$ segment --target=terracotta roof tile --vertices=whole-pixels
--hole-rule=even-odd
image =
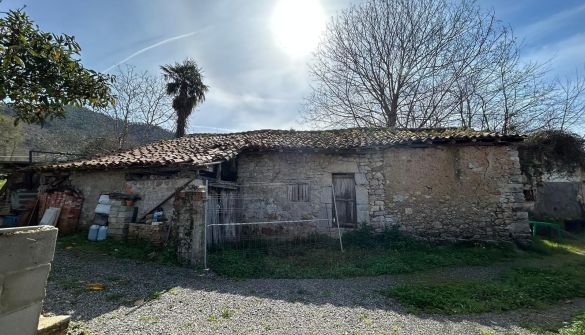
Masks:
[[[38,169],[45,170],[94,169],[151,166],[177,166],[186,165],[201,166],[231,159],[245,151],[300,150],[313,151],[362,149],[415,144],[437,144],[453,142],[514,142],[521,141],[523,137],[516,135],[504,135],[467,129],[445,128],[412,130],[408,129],[368,128],[351,128],[339,130],[307,131],[263,130],[224,134],[194,134],[182,138],[157,142],[115,154],[76,161],[42,166]]]

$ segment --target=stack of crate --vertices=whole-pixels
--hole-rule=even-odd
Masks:
[[[113,239],[121,240],[125,240],[128,235],[128,231],[129,223],[134,221],[136,219],[137,207],[131,206],[125,206],[123,200],[112,200],[111,205],[110,212],[108,218],[108,235]]]

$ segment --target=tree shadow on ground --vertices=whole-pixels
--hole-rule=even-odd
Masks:
[[[337,307],[389,313],[388,317],[398,317],[410,315],[422,320],[449,323],[474,323],[489,328],[496,327],[506,330],[529,326],[548,328],[554,327],[567,320],[576,312],[585,309],[585,299],[562,303],[547,310],[522,310],[509,312],[456,316],[417,314],[413,315],[395,302],[384,297],[379,291],[400,283],[409,282],[417,278],[418,274],[340,279],[264,279],[232,280],[211,274],[199,273],[192,269],[117,259],[102,255],[77,254],[67,250],[57,250],[44,303],[44,313],[71,314],[74,320],[88,321],[117,310],[124,315],[136,313],[146,306],[160,302],[162,296],[171,295],[175,289],[187,290],[187,303],[197,306],[198,301],[208,301],[205,295],[230,295],[230,300],[253,297],[269,304],[281,302],[320,306],[331,305]],[[470,276],[475,275],[485,279],[500,272],[496,266],[489,271],[484,267],[471,268],[439,269],[448,275]],[[103,284],[106,289],[94,291],[88,288],[91,283]]]

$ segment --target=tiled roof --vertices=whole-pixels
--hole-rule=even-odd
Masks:
[[[522,141],[522,137],[517,135],[508,135],[464,129],[449,128],[408,130],[381,128],[349,128],[351,129],[312,131],[261,130],[237,133],[219,134],[195,134],[177,139],[161,141],[118,153],[100,157],[39,167],[43,170],[96,169],[109,168],[179,166],[185,165],[200,166],[228,160],[245,151],[303,150],[308,151],[338,151],[418,144],[427,144],[487,142],[496,142],[505,143]]]

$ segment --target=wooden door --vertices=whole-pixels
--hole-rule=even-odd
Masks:
[[[333,185],[335,204],[333,207],[333,214],[335,218],[335,210],[337,210],[337,216],[340,226],[347,227],[357,227],[356,203],[355,180],[353,174],[332,174]]]

